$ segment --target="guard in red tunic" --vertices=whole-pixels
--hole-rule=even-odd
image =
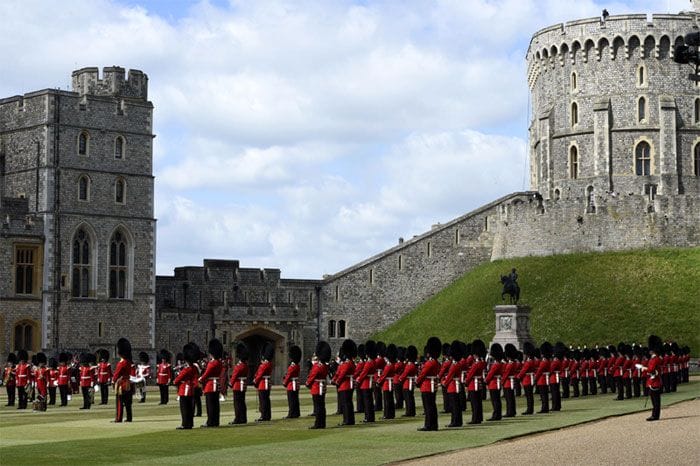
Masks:
[[[549,342],[545,341],[540,346],[541,357],[535,377],[541,401],[541,410],[537,413],[549,413],[549,400],[550,368],[550,363],[553,353],[553,347]]]
[[[47,402],[49,379],[48,373],[49,369],[46,367],[47,361],[46,355],[42,352],[36,354],[36,361],[37,365],[34,369],[34,376],[33,376],[36,386],[36,390],[37,394],[36,399],[34,402],[34,411],[46,411],[47,407]]]
[[[483,399],[481,395],[482,389],[482,385],[484,385],[483,376],[486,366],[485,360],[486,354],[486,346],[482,340],[477,339],[473,341],[471,345],[472,361],[465,377],[465,383],[467,384],[468,396],[472,410],[472,418],[469,424],[480,424],[483,420]]]
[[[377,353],[374,360],[374,367],[375,369],[373,390],[374,398],[374,411],[383,411],[383,399],[382,386],[377,382],[382,373],[386,364],[386,352],[387,348],[385,343],[381,341],[377,341]]]
[[[6,406],[15,406],[16,386],[16,381],[15,366],[17,362],[16,354],[12,353],[8,353],[7,362],[4,369],[3,378],[3,383],[6,388],[7,397],[8,401]]]
[[[248,348],[242,343],[238,343],[236,350],[236,357],[238,360],[237,364],[233,367],[230,383],[233,392],[234,420],[228,423],[230,425],[247,424],[247,409],[245,399],[245,395],[248,383],[249,369],[248,365],[249,353]]]
[[[15,370],[16,383],[18,395],[18,409],[27,409],[28,397],[27,389],[29,384],[30,372],[30,366],[28,363],[29,357],[27,351],[23,350],[19,350],[17,355],[19,362],[16,367]]]
[[[404,369],[405,361],[406,348],[398,345],[397,350],[397,358],[393,368],[394,376],[393,385],[394,389],[395,407],[396,410],[404,409],[404,405],[403,392],[401,384],[398,380]]]
[[[176,428],[178,430],[187,430],[192,429],[194,422],[194,391],[199,375],[199,370],[197,364],[200,355],[200,351],[196,344],[192,343],[187,343],[183,349],[183,354],[186,363],[173,382],[178,388],[178,394],[180,406],[181,418],[182,420],[181,425]]]
[[[489,368],[485,379],[485,383],[489,391],[493,412],[489,421],[497,421],[502,419],[501,389],[503,384],[503,372],[505,368],[504,358],[505,356],[502,346],[497,343],[493,343],[490,349],[491,364]]]
[[[58,379],[58,388],[61,402],[60,407],[67,406],[69,390],[70,374],[70,370],[68,363],[71,357],[66,353],[63,352],[59,354]]]
[[[415,383],[420,387],[422,401],[425,414],[424,426],[418,429],[418,431],[438,431],[438,416],[436,400],[436,395],[439,384],[439,377],[440,365],[437,360],[440,356],[441,348],[442,344],[439,338],[433,336],[428,339],[424,352],[426,360],[422,366]]]
[[[374,383],[375,369],[376,343],[372,340],[368,340],[365,344],[366,359],[363,364],[362,370],[358,376],[357,381],[363,401],[364,411],[364,416],[363,423],[371,423],[375,422],[374,402],[373,403],[372,392]]]
[[[55,405],[56,399],[56,393],[58,386],[58,361],[54,358],[49,358],[48,365],[49,365],[48,376],[48,388],[49,398],[48,405]]]
[[[206,400],[207,422],[200,427],[206,428],[211,427],[218,427],[220,423],[220,401],[219,397],[220,393],[219,385],[220,377],[223,367],[221,360],[223,356],[223,346],[219,339],[215,338],[209,341],[208,350],[209,360],[203,373],[199,378],[199,383],[203,388],[203,392]]]
[[[557,342],[554,347],[553,357],[550,366],[550,375],[549,386],[552,402],[552,411],[561,411],[561,393],[560,388],[562,381],[562,377],[564,373],[563,366],[563,360],[566,354],[567,348],[562,342]],[[595,375],[593,379],[595,385]]]
[[[395,419],[395,406],[393,392],[394,368],[396,361],[398,351],[396,345],[392,343],[387,346],[385,360],[385,366],[377,382],[381,388],[383,397],[383,415],[382,419],[386,420]]]
[[[442,356],[442,361],[440,366],[440,370],[438,374],[438,380],[442,380],[448,372],[451,365],[453,361],[450,355],[450,351],[451,347],[450,343],[446,342],[442,344],[441,352]],[[447,387],[441,384],[441,389],[443,404],[443,413],[451,413],[452,411],[450,406],[451,398],[447,391]]]
[[[165,349],[161,349],[158,359],[160,361],[156,368],[156,380],[160,393],[160,401],[159,405],[167,405],[169,401],[169,386],[173,378],[173,375],[171,362],[172,356],[170,352]]]
[[[401,386],[403,391],[403,396],[405,404],[405,412],[401,417],[415,417],[416,413],[414,392],[416,385],[416,380],[418,372],[416,363],[418,355],[416,346],[410,345],[406,350],[406,357],[404,363],[404,368],[402,372],[399,376],[398,382]]]
[[[341,362],[333,379],[332,383],[337,386],[340,403],[341,412],[343,416],[343,420],[340,426],[354,425],[355,421],[353,401],[354,380],[353,377],[355,370],[355,365],[354,360],[357,355],[357,346],[352,339],[347,339],[342,343],[340,352]]]
[[[646,421],[655,421],[660,418],[662,382],[662,367],[663,361],[660,356],[663,350],[661,338],[651,334],[648,339],[648,344],[650,357],[645,367],[640,364],[643,375],[647,375],[646,383],[652,403],[652,414]]]
[[[300,417],[299,392],[299,384],[300,368],[299,363],[302,356],[301,347],[294,345],[289,350],[290,363],[286,373],[282,380],[282,384],[286,389],[288,405],[288,414],[283,419],[294,419]]]
[[[257,369],[253,382],[258,392],[260,411],[261,415],[255,422],[271,421],[271,409],[270,396],[272,367],[272,361],[274,354],[274,346],[270,343],[266,343],[262,351],[261,358],[261,362]]]
[[[607,370],[608,352],[606,346],[601,346],[603,347],[598,348],[598,382],[602,394],[607,394],[608,389],[607,384]]]
[[[579,381],[580,377],[580,364],[581,354],[580,350],[576,349],[577,350],[570,350],[570,358],[569,369],[570,385],[572,388],[574,398],[578,398],[580,395]]]
[[[523,350],[523,354],[525,359],[521,368],[517,376],[521,382],[526,398],[526,411],[521,414],[523,415],[530,415],[534,414],[534,389],[536,384],[535,375],[537,370],[538,362],[535,357],[535,346],[529,341],[524,343]],[[576,396],[578,384],[575,387],[575,396]]]
[[[126,412],[126,422],[132,422],[132,416],[133,387],[130,378],[134,369],[132,358],[132,350],[130,342],[125,338],[120,338],[117,344],[117,355],[120,359],[113,373],[112,380],[115,389],[116,401],[116,416],[114,422],[121,423],[124,419],[124,412]]]
[[[624,400],[624,388],[623,375],[625,362],[625,358],[624,354],[625,350],[625,344],[622,342],[620,342],[614,354],[615,358],[613,369],[613,376],[615,383],[617,394],[616,400]]]
[[[446,427],[450,428],[461,427],[463,424],[462,411],[459,399],[459,394],[461,391],[461,373],[464,366],[462,362],[463,355],[462,352],[462,345],[460,341],[454,340],[450,346],[449,354],[452,361],[446,374],[440,380],[442,387],[446,388],[448,400],[447,406],[451,409],[451,418],[450,422]],[[443,349],[446,347],[443,344]]]
[[[90,409],[92,400],[92,395],[91,391],[93,390],[94,382],[94,372],[91,366],[90,355],[87,353],[82,353],[80,356],[79,383],[81,389],[83,400],[83,406],[79,409]]]
[[[505,345],[505,363],[502,374],[503,388],[504,396],[506,403],[506,412],[504,417],[514,417],[516,414],[516,406],[515,389],[517,377],[517,362],[518,352],[516,347],[512,344],[509,343]]]
[[[325,395],[327,390],[328,380],[328,364],[331,358],[331,349],[327,342],[321,340],[316,347],[315,355],[317,356],[318,360],[312,367],[308,375],[306,382],[306,386],[310,388],[314,407],[315,419],[314,425],[309,427],[311,429],[322,429],[326,427],[326,418]]]
[[[633,396],[638,399],[641,395],[641,377],[642,373],[640,367],[642,358],[644,351],[640,345],[636,345],[633,347],[632,366],[632,386]]]
[[[355,363],[355,370],[353,375],[353,379],[355,386],[356,400],[355,409],[355,413],[365,413],[364,402],[360,388],[358,382],[359,375],[361,374],[364,366],[366,357],[365,347],[364,343],[357,346],[357,355]]]
[[[97,383],[99,387],[101,399],[100,405],[108,405],[108,388],[113,374],[111,365],[109,362],[109,352],[104,349],[100,349],[97,353],[99,360],[97,364]]]

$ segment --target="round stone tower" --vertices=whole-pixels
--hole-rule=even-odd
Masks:
[[[674,45],[682,44],[685,34],[699,30],[700,13],[696,10],[675,15],[630,15],[583,19],[545,28],[534,34],[527,53],[528,83],[531,93],[530,152],[531,186],[547,200],[580,199],[593,209],[599,196],[647,195],[652,200],[657,196],[700,196],[700,83],[690,81],[691,66],[673,62]]]

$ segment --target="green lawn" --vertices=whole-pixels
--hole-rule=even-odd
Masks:
[[[589,345],[622,341],[634,341],[646,344],[646,338],[651,333],[689,345],[696,357],[700,352],[700,248],[685,248],[520,258],[486,263],[468,273],[388,328],[373,336],[377,339],[398,344],[414,344],[421,350],[428,336],[435,335],[447,341],[458,339],[467,341],[479,337],[489,342],[495,333],[494,304],[501,304],[499,277],[514,267],[518,269],[522,303],[532,305],[531,323],[532,335],[538,342],[544,339]]]
[[[184,431],[173,430],[179,423],[179,412],[174,397],[169,406],[158,406],[157,394],[151,391],[146,404],[134,404],[134,422],[130,424],[114,424],[109,422],[113,415],[113,406],[105,407],[95,406],[91,411],[80,411],[81,400],[78,395],[66,408],[50,407],[45,414],[5,407],[4,388],[0,400],[0,463],[4,465],[25,464],[103,463],[252,464],[378,464],[452,450],[488,444],[499,440],[572,425],[604,417],[641,411],[645,402],[643,398],[616,402],[611,394],[563,401],[563,411],[559,413],[522,417],[460,429],[425,433],[417,432],[416,428],[422,425],[422,417],[409,420],[379,421],[374,425],[338,428],[339,416],[329,416],[327,430],[307,430],[312,421],[310,417],[289,421],[280,419],[287,413],[285,393],[278,389],[273,392],[273,422],[263,424]],[[664,405],[700,396],[700,380],[696,376],[692,383],[679,386],[679,392],[661,397]],[[232,404],[230,400],[223,405],[222,420],[226,424],[232,417]],[[310,396],[305,392],[302,397],[302,415],[310,413]],[[248,394],[249,419],[254,419],[255,396],[252,392]],[[328,411],[334,412],[335,397],[330,395],[327,403]],[[449,422],[448,415],[440,414],[440,427]],[[490,404],[485,403],[485,418],[490,415]],[[521,413],[524,400],[517,399]],[[196,418],[196,425],[202,424],[204,418]]]

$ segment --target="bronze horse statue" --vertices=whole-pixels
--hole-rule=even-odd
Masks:
[[[509,304],[517,304],[519,300],[520,290],[518,283],[509,276],[502,275],[500,280],[503,285],[502,295],[501,295],[503,302],[505,299],[505,294],[509,295]]]

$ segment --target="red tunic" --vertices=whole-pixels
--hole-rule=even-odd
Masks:
[[[10,388],[15,387],[16,383],[15,372],[15,368],[11,365],[7,365],[4,370],[3,379],[5,385]]]
[[[70,369],[68,366],[64,365],[60,365],[58,368],[58,379],[57,383],[59,386],[64,385],[68,385],[69,383],[70,373]]]
[[[517,376],[517,365],[515,361],[507,361],[504,365],[502,373],[502,380],[504,389],[515,389],[515,379]]]
[[[132,362],[125,359],[121,359],[117,364],[117,365],[112,376],[112,380],[113,384],[117,387],[119,393],[127,392],[131,390],[131,386],[130,377],[132,374],[132,370],[134,370],[134,366]]]
[[[324,395],[326,390],[326,381],[328,374],[328,365],[317,361],[313,366],[306,380],[306,386],[311,389],[311,395]]]
[[[480,380],[483,376],[486,365],[484,360],[480,359],[474,359],[474,361],[470,367],[465,377],[465,382],[467,385],[467,390],[472,392],[480,390]]]
[[[571,360],[569,366],[569,375],[572,381],[573,380],[578,380],[580,376],[579,366],[580,364],[578,360]]]
[[[385,366],[387,364],[385,359],[381,356],[377,356],[374,360],[374,367],[376,372],[376,376],[379,377]]]
[[[378,380],[378,384],[382,386],[382,391],[393,391],[394,364],[390,363],[386,363],[384,367],[382,372]]]
[[[415,378],[417,374],[417,365],[413,362],[409,362],[404,365],[404,370],[399,376],[398,382],[402,384],[403,390],[413,390],[415,387]]]
[[[219,385],[220,375],[223,369],[220,359],[212,359],[207,364],[203,374],[199,378],[199,383],[203,385],[203,393],[215,393],[219,392]]]
[[[269,377],[271,376],[272,368],[272,363],[269,361],[263,361],[258,367],[253,382],[255,386],[259,391],[263,391],[270,390],[271,386]]]
[[[502,374],[505,366],[503,363],[496,361],[491,366],[485,379],[487,386],[488,390],[499,390],[502,386]]]
[[[112,371],[111,364],[107,362],[100,362],[97,366],[97,383],[101,385],[103,384],[107,384],[110,382],[112,375]]]
[[[157,381],[156,379],[158,385],[168,385],[172,378],[172,368],[171,364],[166,362],[167,363],[162,363],[158,364],[157,369]]]
[[[339,391],[346,391],[354,389],[354,383],[352,379],[355,369],[355,363],[351,360],[346,360],[339,366],[337,371],[334,377],[334,382],[337,386]]]
[[[423,365],[418,376],[417,375],[416,383],[420,388],[420,393],[433,393],[437,391],[437,386],[439,382],[438,376],[440,368],[440,364],[432,358],[429,358]]]
[[[247,363],[243,361],[240,361],[234,366],[230,381],[231,386],[234,391],[244,392],[246,391],[248,375],[249,375],[249,368]]]
[[[92,387],[94,383],[94,372],[91,366],[81,366],[79,370],[80,372],[80,379],[79,383],[80,387]]]
[[[625,379],[632,378],[632,373],[634,368],[632,359],[628,358],[630,357],[625,357],[625,358],[622,370],[623,372],[622,378]]]
[[[399,378],[403,371],[405,364],[403,361],[397,361],[394,365],[394,378],[393,382],[395,387],[400,385]]]
[[[461,379],[461,373],[464,366],[464,360],[459,361],[455,361],[450,365],[448,370],[446,374],[442,377],[441,381],[442,385],[446,387],[448,393],[458,393],[459,384]]]
[[[199,373],[196,365],[188,365],[183,368],[173,382],[174,385],[178,386],[178,396],[193,396]]]
[[[353,377],[356,383],[359,377],[362,372],[365,363],[363,360],[359,360],[356,364],[355,369],[353,376]]]
[[[16,381],[16,387],[24,387],[28,385],[30,377],[30,366],[25,362],[20,362],[16,367],[15,371]]]
[[[364,390],[372,388],[372,384],[373,378],[375,374],[375,369],[374,360],[370,359],[364,362],[362,370],[357,379],[358,384],[360,385],[360,389]]]
[[[645,371],[647,375],[647,379],[645,385],[647,387],[656,390],[660,389],[662,385],[661,375],[662,373],[662,367],[663,361],[659,356],[655,355],[649,359],[648,364]]]
[[[34,372],[34,378],[36,382],[36,387],[38,392],[40,396],[45,397],[47,393],[47,390],[49,382],[48,375],[49,369],[45,367],[37,367]]]
[[[560,379],[562,376],[562,365],[559,359],[555,357],[550,363],[550,377],[549,384],[556,384],[560,383]]]
[[[524,363],[517,376],[521,380],[523,387],[534,386],[535,384],[535,377],[534,377],[537,367],[537,361],[529,357]]]
[[[300,366],[293,362],[291,362],[285,375],[283,378],[282,383],[286,388],[287,391],[299,391],[299,386],[298,380],[300,373]]]
[[[535,374],[535,378],[537,382],[537,386],[544,386],[548,385],[549,381],[548,377],[550,370],[550,361],[546,358],[542,358],[539,362],[537,370]]]
[[[59,371],[58,369],[50,368],[48,372],[48,383],[49,387],[57,387],[58,383]]]

